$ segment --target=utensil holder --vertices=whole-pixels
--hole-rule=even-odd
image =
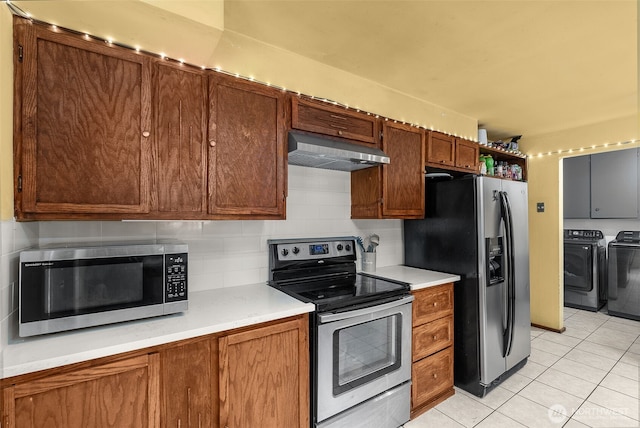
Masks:
[[[363,252],[361,261],[362,269],[363,272],[375,272],[376,270],[376,253],[374,252]]]

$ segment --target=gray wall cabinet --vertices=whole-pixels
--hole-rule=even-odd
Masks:
[[[590,173],[590,155],[569,158],[565,158],[563,162],[563,180],[564,184],[563,195],[563,204],[564,218],[589,219],[591,212],[591,196]]]
[[[567,158],[563,160],[564,196],[564,218],[589,218],[596,219],[619,218],[638,218],[639,184],[639,170],[638,149],[628,149],[572,158]]]

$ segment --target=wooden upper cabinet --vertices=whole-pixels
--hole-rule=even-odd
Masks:
[[[390,158],[390,164],[382,166],[383,190],[383,198],[382,211],[384,217],[403,218],[424,218],[425,188],[424,167],[423,162],[425,151],[425,133],[420,129],[405,125],[388,122],[383,122],[383,136],[382,149]]]
[[[406,125],[385,121],[382,126],[383,132],[382,149],[390,158],[390,164],[381,166],[352,171],[351,176],[351,218],[390,218],[407,219],[424,217],[424,151],[425,135],[422,130]]]
[[[149,188],[151,141],[150,59],[146,56],[98,42],[85,40],[75,35],[64,34],[15,17],[14,26],[14,53],[15,92],[14,139],[15,151],[14,164],[16,188],[16,215],[20,219],[35,213],[64,213],[67,218],[73,218],[73,214],[92,213],[144,213],[149,211]]]
[[[455,157],[456,153],[455,146],[455,137],[436,132],[430,131],[427,136],[426,162],[428,165],[443,166],[455,166]]]
[[[155,428],[160,426],[159,393],[159,361],[158,354],[150,354],[131,358],[99,366],[54,375],[41,379],[21,383],[3,389],[4,428],[84,428],[89,427],[112,428]]]
[[[208,209],[213,218],[219,217],[285,218],[285,213],[286,133],[285,118],[285,94],[281,90],[217,74],[210,74],[209,79],[208,193],[209,202]]]
[[[292,101],[292,128],[351,140],[357,143],[363,143],[377,147],[379,143],[379,122],[373,115],[350,110],[323,102],[293,96]]]
[[[472,141],[460,138],[456,138],[456,142],[455,147],[456,147],[455,166],[461,168],[479,172],[479,144]]]
[[[174,219],[177,214],[186,219],[194,214],[203,215],[206,211],[206,154],[207,112],[207,77],[205,72],[184,66],[178,66],[167,63],[156,63],[154,77],[155,134],[154,168],[157,181],[156,188],[152,194],[156,199],[152,205],[160,213],[171,213]]]
[[[479,172],[479,144],[475,142],[461,138],[443,134],[435,131],[429,131],[427,137],[427,147],[425,161],[425,166],[463,172]]]

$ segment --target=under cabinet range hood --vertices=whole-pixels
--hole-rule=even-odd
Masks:
[[[294,165],[344,171],[352,171],[390,163],[389,157],[379,149],[341,141],[332,140],[300,132],[290,131],[288,137],[289,164]]]

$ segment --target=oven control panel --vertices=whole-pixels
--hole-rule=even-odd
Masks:
[[[347,256],[355,254],[355,241],[343,240],[341,241],[317,241],[286,243],[276,244],[276,251],[278,260],[284,261],[301,260],[311,260]]]

